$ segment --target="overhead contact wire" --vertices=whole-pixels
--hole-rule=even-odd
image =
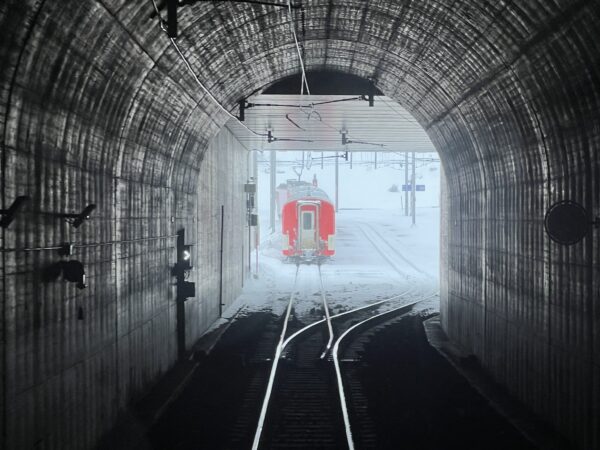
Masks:
[[[302,55],[296,33],[295,28],[295,22],[292,13],[292,9],[291,0],[288,0],[287,5],[288,3],[288,12],[290,20],[290,26],[293,37],[298,55],[299,62],[301,67],[302,75],[301,95],[303,95],[303,87],[306,86],[306,90],[308,95],[310,95],[310,90],[307,81],[306,75],[305,68]]]
[[[267,137],[268,135],[264,133],[260,133],[250,128],[224,107],[221,103],[202,82],[196,74],[188,60],[181,51],[174,37],[168,37],[171,43],[194,79],[198,85],[219,109],[223,111],[228,116],[248,131],[256,136]],[[161,15],[155,0],[151,0],[157,15],[160,29],[166,33],[167,33],[167,29],[164,27],[164,23]],[[292,8],[288,5],[290,12]]]

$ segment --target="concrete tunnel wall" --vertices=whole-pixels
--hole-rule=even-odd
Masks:
[[[5,209],[17,195],[31,195],[33,210],[76,210],[93,201],[100,206],[91,220],[76,232],[55,220],[32,214],[3,231],[2,301],[3,443],[6,448],[40,446],[70,448],[90,446],[113,425],[119,414],[175,361],[173,293],[168,269],[174,254],[162,240],[80,250],[90,274],[90,288],[84,292],[60,283],[42,284],[37,273],[51,258],[48,253],[8,251],[17,248],[51,245],[74,238],[83,244],[165,235],[183,226],[202,249],[213,235],[193,219],[206,220],[204,205],[216,206],[239,179],[233,171],[243,170],[244,159],[234,150],[207,151],[208,145],[227,118],[204,96],[152,17],[150,0],[54,1],[6,1],[0,5],[1,59],[0,123],[2,152],[2,201]],[[497,381],[582,448],[600,448],[600,239],[597,231],[572,248],[550,242],[543,229],[544,211],[557,200],[575,199],[596,215],[600,209],[600,47],[600,4],[593,0],[468,1],[464,0],[344,1],[310,0],[294,15],[307,69],[334,69],[374,80],[378,88],[408,109],[427,130],[443,160],[447,189],[441,304],[443,319],[449,337],[473,353]],[[300,70],[285,9],[241,4],[199,2],[180,8],[180,45],[198,75],[228,109],[252,92]],[[214,303],[196,301],[188,329],[190,342],[201,334],[214,311]],[[209,298],[215,279],[201,277],[198,269],[195,282]],[[77,307],[85,307],[86,320],[76,321]],[[213,188],[206,188],[208,168],[215,178]],[[238,258],[235,246],[229,251],[233,262]],[[209,257],[197,254],[197,267]],[[231,180],[216,181],[217,172]]]

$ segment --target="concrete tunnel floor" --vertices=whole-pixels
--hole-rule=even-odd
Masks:
[[[460,448],[465,449],[537,449],[484,399],[427,340],[422,321],[438,314],[437,281],[437,240],[433,238],[439,227],[439,209],[422,207],[417,217],[417,227],[411,227],[409,218],[398,212],[383,212],[375,210],[340,211],[338,218],[338,244],[336,258],[322,266],[324,287],[333,314],[392,296],[409,289],[408,294],[391,305],[380,306],[379,311],[434,294],[421,304],[409,316],[394,320],[363,338],[360,366],[351,369],[366,399],[368,419],[371,429],[366,437],[356,432],[357,448],[397,449],[400,443],[407,448],[422,449]],[[198,348],[200,357],[212,346],[208,355],[199,359],[199,364],[183,389],[141,441],[138,449],[246,449],[251,447],[273,353],[281,328],[281,318],[293,287],[295,265],[282,263],[278,243],[275,239],[264,244],[260,256],[259,279],[252,280],[234,306],[226,312],[234,317],[221,323]],[[293,319],[297,326],[319,320],[322,315],[317,266],[300,266]]]

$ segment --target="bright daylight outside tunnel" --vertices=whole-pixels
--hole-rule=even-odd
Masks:
[[[78,1],[6,0],[0,3],[1,288],[0,355],[0,449],[600,449],[600,3],[596,0],[235,0],[82,0]]]

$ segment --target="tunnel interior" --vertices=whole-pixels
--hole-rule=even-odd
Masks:
[[[161,29],[151,1],[5,1],[0,6],[1,41],[0,104],[2,209],[6,210],[18,196],[30,196],[27,206],[11,225],[2,229],[2,436],[4,448],[56,447],[90,448],[178,358],[178,309],[171,271],[176,256],[173,239],[179,229],[185,229],[197,265],[189,280],[196,283],[197,296],[184,303],[185,352],[218,317],[219,303],[230,304],[243,285],[244,212],[243,188],[249,163],[246,151],[224,125],[240,100],[300,71],[298,53],[302,55],[306,70],[336,71],[368,80],[408,110],[426,130],[442,159],[447,185],[442,228],[441,320],[448,337],[474,355],[498,383],[583,449],[600,446],[600,304],[600,247],[597,230],[573,247],[558,246],[545,235],[543,221],[548,207],[561,200],[576,200],[592,213],[600,212],[600,111],[600,4],[594,0],[470,2],[465,0],[413,1],[356,1],[310,0],[289,12],[287,8],[226,2],[189,2],[179,7],[179,37],[172,42]],[[50,265],[70,258],[56,254],[56,247],[65,242],[76,244],[75,258],[85,263],[88,287],[82,290],[67,282],[48,282],[43,275]],[[77,229],[57,215],[79,212],[88,204],[97,205],[89,220]],[[219,271],[219,231],[227,235],[223,269]],[[300,42],[297,49],[289,25],[293,26]]]

